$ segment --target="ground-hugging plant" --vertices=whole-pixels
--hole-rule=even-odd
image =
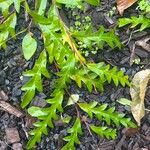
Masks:
[[[63,113],[65,99],[64,95],[67,90],[68,85],[74,81],[81,88],[83,83],[91,93],[94,88],[103,92],[105,84],[113,82],[117,87],[120,83],[124,87],[125,85],[129,85],[128,77],[123,72],[118,70],[117,67],[111,67],[103,62],[96,63],[87,61],[81,54],[81,52],[77,44],[80,41],[87,45],[87,49],[96,44],[101,50],[106,42],[111,48],[117,47],[120,48],[121,46],[120,42],[113,30],[106,32],[102,26],[98,31],[93,31],[91,27],[84,31],[77,31],[71,32],[62,20],[59,14],[60,3],[78,6],[80,9],[84,1],[81,0],[65,1],[53,0],[47,13],[46,11],[47,1],[45,0],[41,0],[36,3],[36,7],[34,11],[29,8],[27,1],[23,0],[18,0],[17,7],[15,1],[12,0],[9,6],[15,3],[15,8],[18,13],[20,9],[20,3],[23,2],[25,10],[41,31],[44,44],[44,48],[35,62],[34,67],[30,70],[24,72],[24,76],[29,76],[30,80],[21,88],[25,92],[21,104],[22,108],[26,108],[30,103],[37,92],[43,92],[42,80],[42,76],[52,79],[55,78],[55,83],[53,91],[51,93],[50,98],[46,100],[47,104],[46,107],[42,108],[33,106],[28,109],[28,113],[32,116],[38,118],[38,120],[34,125],[35,128],[30,132],[31,136],[27,145],[27,149],[33,149],[37,143],[41,140],[43,134],[48,135],[48,128],[54,128],[53,121],[59,119],[59,114]],[[99,104],[93,100],[91,103],[79,103],[74,104],[77,110],[77,117],[71,120],[75,120],[73,125],[68,129],[68,136],[65,137],[66,145],[61,149],[65,150],[70,149],[70,150],[75,149],[75,144],[80,144],[79,135],[83,134],[82,127],[82,117],[78,111],[84,111],[91,119],[94,117],[101,121],[105,122],[106,126],[102,127],[91,124],[88,125],[90,130],[103,137],[114,139],[117,136],[116,129],[109,128],[110,125],[115,128],[121,125],[128,127],[136,127],[132,121],[123,114],[116,112],[114,107],[108,109],[107,104]],[[23,51],[27,60],[31,58],[34,53],[37,46],[35,39],[32,37],[32,33],[30,31],[24,38],[22,43]],[[3,11],[5,20],[1,25],[2,29],[7,29],[5,28],[11,26],[11,20],[8,9]],[[99,4],[99,0],[85,0],[85,2],[95,5]],[[56,72],[47,68],[47,64],[48,60],[51,66],[49,67],[55,66]],[[9,36],[1,40],[2,47]],[[7,1],[0,1],[0,7],[5,4],[3,3]],[[16,28],[14,24],[13,29]],[[14,14],[16,18],[16,12]]]
[[[138,4],[138,8],[141,12],[141,15],[137,16],[132,16],[129,18],[123,18],[119,19],[119,27],[122,27],[127,25],[131,25],[131,28],[134,28],[138,26],[139,27],[139,31],[141,31],[145,29],[150,28],[150,19],[149,15],[150,11],[150,2],[147,0],[140,0]]]

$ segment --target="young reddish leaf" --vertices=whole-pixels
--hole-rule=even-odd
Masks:
[[[117,8],[121,16],[122,15],[123,15],[124,10],[128,8],[134,4],[137,0],[117,0]]]

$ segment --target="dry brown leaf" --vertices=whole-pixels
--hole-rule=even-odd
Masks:
[[[141,47],[145,50],[149,52],[150,52],[150,44],[146,43],[149,41],[150,41],[150,37],[147,37],[147,38],[140,40],[136,41],[135,43],[136,45]]]
[[[132,87],[130,89],[130,94],[132,99],[131,108],[132,113],[139,126],[140,126],[140,122],[142,118],[145,114],[145,112],[144,99],[147,86],[148,83],[150,79],[150,69],[146,69],[146,70],[141,71],[135,74],[135,75],[132,81]]]
[[[117,0],[117,8],[121,16],[122,15],[123,15],[124,10],[128,8],[136,2],[138,0]]]

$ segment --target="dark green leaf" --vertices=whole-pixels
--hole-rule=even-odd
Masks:
[[[26,92],[23,97],[22,99],[21,106],[23,108],[24,108],[30,103],[33,98],[35,94],[35,90],[30,90],[26,91]]]

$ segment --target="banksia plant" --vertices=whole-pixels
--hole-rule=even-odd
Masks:
[[[5,49],[8,35],[15,36],[15,27],[17,19],[16,13],[20,13],[20,5],[24,5],[24,9],[32,21],[34,22],[41,32],[41,36],[43,40],[44,47],[36,60],[32,69],[24,72],[23,75],[31,78],[23,85],[22,89],[24,92],[21,103],[22,108],[28,108],[28,112],[31,116],[36,117],[38,121],[34,124],[34,128],[30,133],[30,138],[27,144],[27,149],[32,149],[41,141],[42,135],[48,135],[48,128],[54,128],[53,121],[59,119],[60,114],[64,114],[64,107],[69,107],[64,105],[66,102],[65,94],[68,90],[68,86],[71,83],[77,84],[80,89],[84,84],[91,93],[94,89],[101,92],[104,92],[104,85],[113,83],[115,86],[122,85],[123,87],[130,85],[127,75],[124,75],[123,71],[118,70],[117,67],[112,67],[102,62],[97,63],[88,61],[82,54],[81,50],[77,43],[80,42],[84,43],[88,49],[96,44],[99,49],[102,49],[106,45],[112,48],[121,48],[121,43],[114,30],[106,31],[104,27],[100,27],[98,31],[93,31],[92,26],[82,31],[71,31],[66,25],[59,14],[59,8],[64,4],[83,9],[84,5],[82,5],[86,2],[92,5],[99,5],[99,0],[80,0],[76,1],[64,0],[53,0],[46,12],[47,0],[40,0],[36,2],[35,10],[31,10],[26,0],[8,0],[7,8],[2,10],[3,15],[6,20],[0,25],[0,29],[4,31],[0,33],[0,45]],[[126,127],[137,127],[129,118],[126,118],[124,114],[117,113],[114,107],[108,108],[107,104],[103,104],[101,105],[94,101],[91,103],[82,103],[72,100],[72,104],[79,112],[82,111],[91,118],[96,117],[100,122],[104,121],[107,126],[98,126],[93,124],[89,124],[89,128],[94,133],[102,137],[114,139],[117,135],[116,127],[122,125]],[[79,113],[77,116],[72,118],[73,124],[68,130],[68,135],[64,138],[65,144],[63,150],[69,149],[71,150],[75,149],[76,145],[80,143],[80,138],[83,134],[82,125],[83,122]],[[38,92],[43,92],[43,77],[44,77],[50,80],[55,80],[53,90],[46,101],[47,103],[46,107],[42,108],[35,106],[29,107],[32,100]],[[30,60],[36,51],[37,47],[37,42],[34,38],[33,34],[29,31],[25,36],[22,43],[23,54],[26,60]],[[14,5],[16,11],[11,14],[9,12],[9,6]],[[2,0],[0,3],[0,9],[7,2]],[[47,68],[51,68],[56,67],[55,71]],[[111,124],[115,128],[108,128]]]

